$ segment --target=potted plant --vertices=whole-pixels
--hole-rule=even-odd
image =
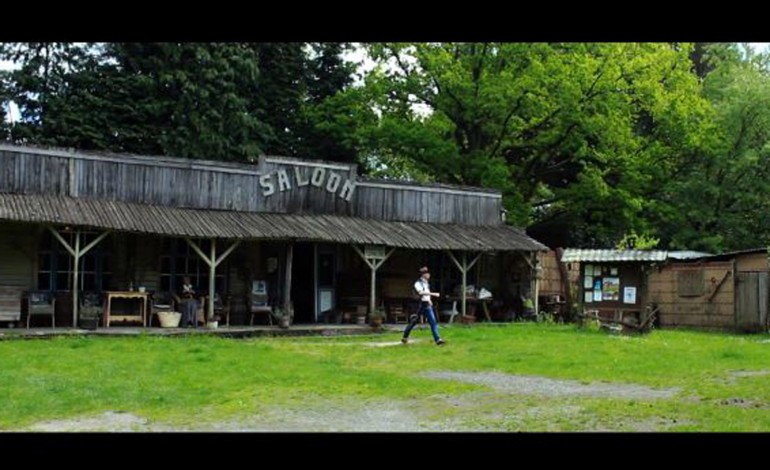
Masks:
[[[289,328],[290,322],[290,316],[289,312],[286,312],[283,308],[277,307],[272,310],[273,317],[281,328]]]
[[[383,309],[377,308],[370,315],[370,325],[373,327],[380,327],[384,321],[386,317],[386,313]]]

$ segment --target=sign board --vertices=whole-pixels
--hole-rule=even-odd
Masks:
[[[366,258],[371,259],[385,259],[386,255],[385,247],[377,245],[366,245],[364,248],[364,253]]]

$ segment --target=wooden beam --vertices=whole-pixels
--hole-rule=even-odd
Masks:
[[[396,248],[391,248],[384,258],[378,259],[371,259],[365,256],[365,253],[355,245],[351,245],[353,248],[370,268],[370,292],[369,313],[371,314],[376,309],[376,272],[394,252]]]
[[[218,266],[222,262],[241,244],[241,240],[236,240],[233,244],[220,255],[216,260],[215,265]]]
[[[363,251],[362,251],[355,245],[351,245],[353,248],[370,268],[371,269],[373,269],[373,265],[370,261],[365,255]]]
[[[211,266],[215,261],[210,259],[200,248],[193,240],[188,237],[184,238],[188,244],[198,255],[202,259],[206,262],[207,265]]]
[[[80,252],[80,231],[75,231],[75,239],[73,277],[72,299],[73,303],[73,328],[77,327],[78,306],[79,294],[78,296],[79,288],[78,284],[79,276],[79,260],[81,255]]]
[[[286,259],[285,282],[284,309],[284,314],[289,316],[289,321],[293,320],[292,319],[291,313],[291,293],[292,275],[293,253],[293,244],[289,243],[287,246]]]
[[[79,292],[80,288],[78,284],[79,280],[79,259],[105,238],[111,232],[107,231],[102,233],[90,243],[82,249],[80,247],[80,231],[75,231],[75,245],[73,248],[53,227],[48,226],[49,230],[59,242],[69,253],[73,258],[74,265],[73,270],[73,286],[72,291],[73,313],[73,328],[77,326],[77,321],[79,305]]]
[[[449,256],[452,261],[454,262],[458,269],[458,270],[462,271],[463,270],[463,266],[461,264],[450,250],[447,250],[446,252]]]
[[[209,263],[209,290],[208,303],[208,316],[204,320],[206,321],[213,316],[214,306],[215,287],[216,261],[217,258],[216,253],[216,239],[212,238],[210,241],[210,257],[211,263]],[[196,319],[196,326],[197,324],[197,317]]]

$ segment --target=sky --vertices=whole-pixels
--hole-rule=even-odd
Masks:
[[[346,58],[351,61],[356,62],[360,64],[358,70],[359,73],[366,72],[372,69],[374,64],[366,55],[364,49],[359,47],[346,54]],[[3,109],[6,121],[19,119],[19,113],[18,108],[15,103],[11,102],[10,105],[10,109]],[[770,50],[770,42],[763,43],[747,43],[757,52],[761,52]],[[11,61],[0,61],[0,70],[9,70],[14,68],[17,66]],[[355,82],[359,82],[357,78]]]

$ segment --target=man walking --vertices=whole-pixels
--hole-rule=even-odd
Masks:
[[[429,283],[430,275],[429,271],[427,267],[423,267],[419,270],[420,274],[420,278],[415,282],[414,287],[415,292],[420,296],[420,307],[417,314],[410,316],[409,323],[403,333],[402,343],[407,344],[409,335],[419,319],[419,315],[421,314],[426,316],[430,325],[432,334],[436,345],[442,345],[446,342],[439,336],[438,327],[435,314],[433,310],[431,297],[439,297],[439,293],[430,291]]]

